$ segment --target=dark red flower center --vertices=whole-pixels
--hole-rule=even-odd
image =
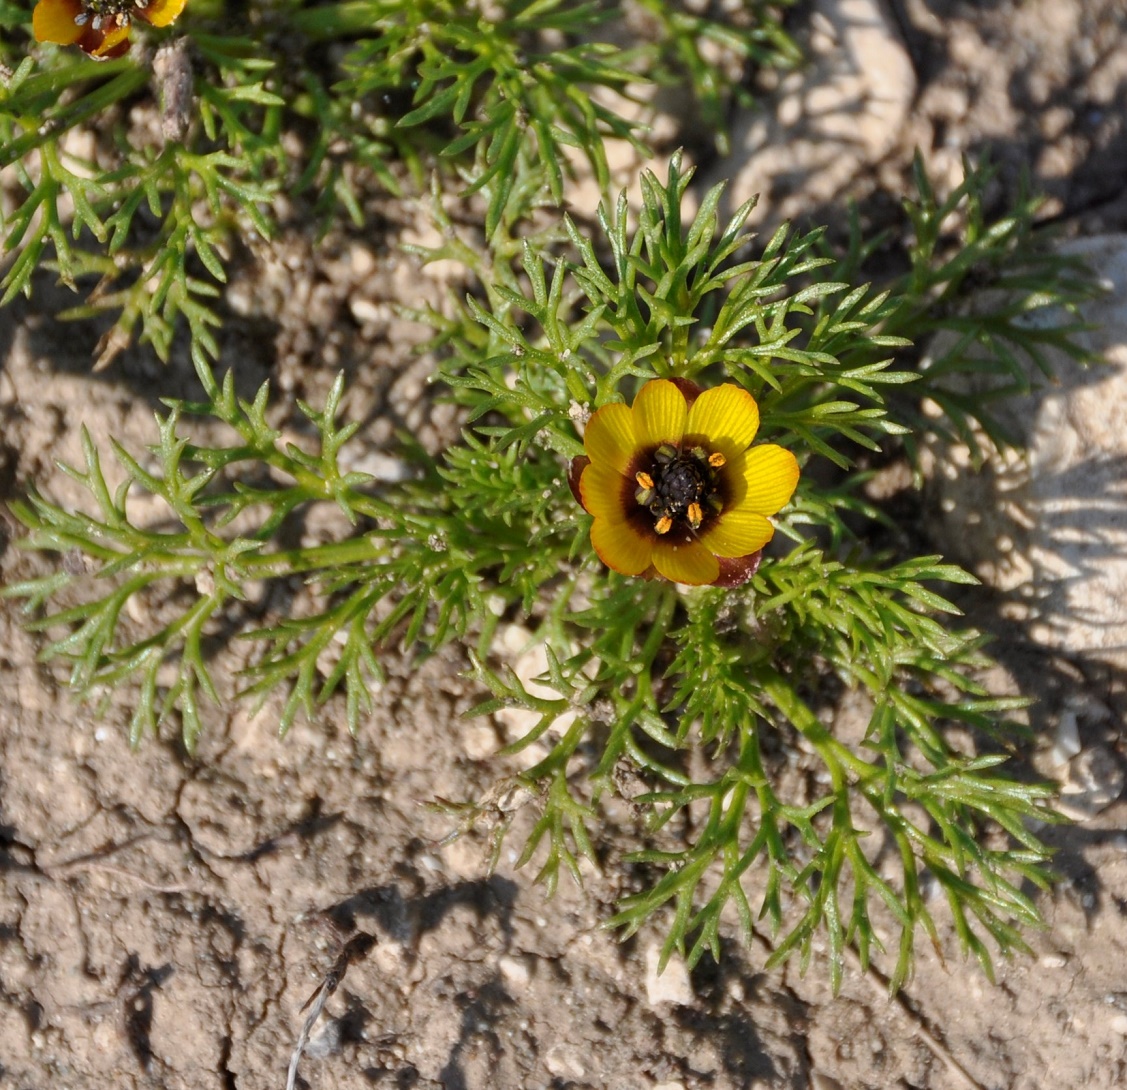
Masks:
[[[709,452],[698,446],[680,450],[666,443],[655,449],[634,476],[638,487],[633,498],[654,518],[654,531],[663,536],[676,527],[692,532],[698,530],[704,521],[719,514],[724,505],[719,471],[726,462],[722,454]]]

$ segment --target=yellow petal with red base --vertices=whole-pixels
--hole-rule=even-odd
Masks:
[[[605,565],[622,574],[632,576],[641,575],[650,567],[654,547],[650,539],[641,535],[626,520],[596,517],[591,527],[591,541],[600,559]]]
[[[98,59],[109,59],[123,54],[129,49],[129,40],[130,26],[125,26],[105,30],[100,41],[91,48],[85,39],[79,43],[82,48]]]
[[[591,462],[583,471],[580,481],[580,500],[585,510],[596,517],[609,519],[615,521],[622,521],[625,513],[624,498],[627,488],[632,492],[634,487],[623,475],[604,463]],[[629,499],[633,502],[632,494]]]
[[[673,382],[665,380],[653,380],[645,384],[633,402],[633,425],[638,447],[652,447],[667,443],[678,447],[684,435],[688,411],[684,395]]]
[[[725,384],[702,392],[689,409],[685,432],[690,441],[703,443],[710,452],[719,451],[730,461],[746,450],[753,440],[759,428],[759,411],[755,399],[744,388],[731,384]]]
[[[75,24],[74,19],[84,11],[78,0],[39,0],[33,12],[33,29],[36,40],[40,42],[48,42],[64,45],[75,44],[84,33],[84,28]]]
[[[694,585],[712,584],[720,575],[720,566],[716,556],[698,540],[674,543],[662,541],[652,544],[652,561],[660,575],[673,582]]]
[[[625,473],[628,464],[634,455],[636,444],[632,410],[624,404],[614,403],[604,406],[595,412],[588,422],[584,436],[584,445],[587,455],[594,463],[605,464],[621,473]]]
[[[177,19],[186,5],[187,0],[151,0],[148,7],[137,11],[138,15],[154,26],[161,27],[169,25]]]
[[[766,515],[773,515],[783,508],[793,496],[799,477],[799,469],[796,459],[790,451],[772,444],[763,444],[747,451],[724,467],[723,473],[732,493],[730,507]],[[721,515],[721,521],[729,516],[726,509]]]
[[[773,536],[774,528],[765,516],[745,507],[726,510],[712,523],[700,532],[700,542],[712,553],[719,557],[732,558],[741,557],[759,551]]]

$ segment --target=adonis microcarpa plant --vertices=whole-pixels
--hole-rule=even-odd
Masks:
[[[262,30],[283,24],[311,46],[345,43],[331,77],[309,60],[282,73],[259,40],[225,36],[190,4],[176,26],[191,26],[198,118],[162,148],[131,149],[108,175],[70,159],[61,135],[146,87],[135,53],[101,62],[39,55],[13,65],[0,98],[2,164],[18,164],[19,200],[6,223],[8,300],[50,259],[63,281],[104,278],[81,314],[117,314],[102,355],[139,330],[164,355],[184,317],[201,396],[167,403],[148,452],[101,446],[83,434],[84,464],[66,468],[90,502],[67,508],[42,481],[12,508],[28,530],[24,548],[85,559],[7,587],[81,696],[133,690],[132,742],[175,723],[192,750],[215,705],[282,693],[281,732],[299,715],[337,714],[361,731],[385,650],[459,643],[485,697],[476,715],[521,706],[536,722],[508,748],[514,758],[534,752],[514,784],[540,809],[521,853],[550,888],[584,856],[599,864],[601,805],[626,782],[640,818],[629,893],[610,922],[628,934],[652,920],[666,928],[664,954],[718,955],[727,912],[772,943],[771,965],[824,948],[835,988],[850,946],[865,964],[884,951],[894,989],[908,976],[920,932],[937,940],[937,888],[963,945],[990,973],[993,951],[1017,951],[1040,918],[1030,888],[1048,884],[1048,850],[1035,831],[1053,818],[1050,788],[1006,772],[1017,700],[991,697],[976,678],[987,660],[979,633],[963,630],[944,586],[974,581],[938,557],[875,552],[866,535],[889,517],[862,489],[874,454],[912,454],[924,427],[998,434],[986,400],[968,401],[952,377],[969,364],[964,353],[921,367],[914,341],[950,326],[987,351],[976,365],[1004,392],[1028,381],[1020,362],[1058,346],[1079,355],[1071,311],[1093,288],[1080,268],[1049,253],[1032,232],[1033,201],[998,219],[984,213],[985,170],[940,199],[918,166],[906,274],[878,286],[865,273],[871,244],[859,235],[838,252],[821,230],[750,235],[748,203],[721,223],[719,185],[685,216],[691,172],[677,154],[663,173],[644,173],[638,207],[606,201],[591,224],[545,209],[566,192],[570,146],[605,180],[605,139],[640,137],[581,88],[625,89],[642,60],[579,34],[604,18],[594,7],[502,2],[491,20],[462,4],[364,2],[271,8]],[[269,388],[243,399],[214,339],[228,238],[272,231],[269,196],[284,184],[319,188],[326,217],[357,217],[360,172],[390,187],[404,184],[432,165],[441,242],[420,260],[456,259],[480,280],[477,291],[431,320],[437,382],[461,412],[462,439],[436,454],[403,437],[404,480],[381,483],[347,466],[359,424],[342,420],[343,378],[321,406],[298,404],[312,442],[288,441],[272,420]],[[255,585],[298,577],[317,590],[309,610],[238,631],[256,650],[237,693],[225,689],[204,647]],[[521,617],[546,649],[548,691],[531,692],[493,650],[500,617]],[[353,530],[327,543],[282,547],[280,531],[293,514],[333,504]],[[836,693],[862,693],[869,716],[860,743],[843,741],[827,723]],[[455,161],[461,196],[482,202],[474,229],[461,231],[448,216],[440,164]],[[985,281],[1012,301],[1003,311],[958,315],[966,285]],[[177,604],[143,633],[122,621],[130,601],[152,596]],[[781,30],[767,19],[743,38],[784,63]],[[291,123],[309,139],[296,178],[278,136]],[[408,103],[392,124],[368,108],[406,93]],[[529,47],[562,37],[570,44],[527,64]],[[784,773],[796,753],[811,770],[801,789]],[[458,810],[464,829],[489,807],[472,799]],[[923,396],[943,409],[938,423],[918,413]]]

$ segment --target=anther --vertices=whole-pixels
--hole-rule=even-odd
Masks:
[[[83,11],[74,17],[73,21],[76,26],[84,26],[89,19],[89,12]]]
[[[124,13],[118,13],[116,17],[116,22],[119,27],[128,27],[130,24],[130,18],[128,14]]]
[[[664,515],[659,518],[655,524],[655,530],[659,535],[663,535],[669,532],[672,527],[672,520],[668,515]]]
[[[654,481],[650,474],[643,471],[638,471],[635,476],[636,481],[642,489],[654,489]]]
[[[139,9],[143,10],[149,6],[150,0],[134,0],[134,6]]]
[[[99,13],[99,15],[95,15],[92,21],[92,27],[95,31],[101,29],[103,18]]]
[[[707,460],[709,465],[714,468],[718,468],[723,467],[726,463],[726,457],[720,452],[714,452],[708,456]]]
[[[702,521],[703,515],[700,503],[694,502],[687,507],[687,519],[692,529],[698,529]]]

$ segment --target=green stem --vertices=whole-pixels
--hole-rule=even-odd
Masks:
[[[657,604],[654,619],[647,638],[639,652],[638,663],[634,670],[636,689],[634,696],[620,713],[605,746],[603,755],[591,776],[597,786],[608,779],[623,752],[631,749],[637,714],[645,708],[654,705],[652,678],[653,663],[666,638],[679,598],[672,585],[667,583],[653,583],[648,590],[648,605]]]
[[[323,40],[340,37],[378,34],[380,20],[388,17],[388,5],[368,0],[351,0],[351,2],[320,5],[291,15],[291,25],[313,40]]]
[[[29,133],[0,149],[0,169],[21,159],[29,152],[58,137],[64,132],[83,123],[112,105],[139,90],[149,80],[149,70],[132,62],[116,62],[127,64],[127,68],[101,87],[84,95],[70,106],[64,107],[46,119],[40,117],[24,119],[22,123]]]
[[[849,767],[862,781],[868,779],[874,773],[874,766],[858,756],[839,742],[819,720],[788,683],[774,671],[764,670],[757,679],[773,703],[802,735],[815,747],[829,771],[835,795],[841,796],[846,792],[845,768]]]

